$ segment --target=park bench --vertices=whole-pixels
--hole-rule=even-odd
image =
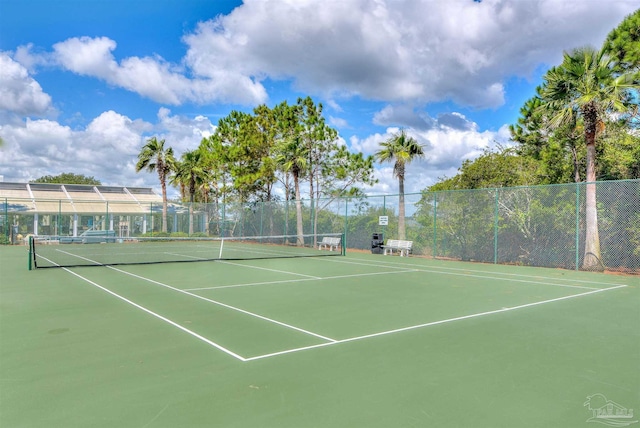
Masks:
[[[409,256],[412,248],[413,241],[397,240],[389,239],[386,244],[381,247],[384,249],[384,255],[393,255],[394,251],[398,252],[400,256]]]
[[[340,237],[323,237],[322,241],[319,244],[319,250],[322,250],[324,248],[328,249],[329,251],[333,251],[334,247],[337,250],[341,243],[341,241]]]

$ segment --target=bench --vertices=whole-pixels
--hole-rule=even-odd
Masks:
[[[337,250],[341,243],[341,238],[339,237],[323,237],[322,241],[318,244],[318,249],[321,250],[324,248],[328,249],[329,251],[333,251],[334,247]]]
[[[400,256],[408,256],[411,252],[413,241],[399,240],[395,240],[389,239],[385,245],[381,245],[384,250],[384,255],[393,255],[394,251],[398,252]]]

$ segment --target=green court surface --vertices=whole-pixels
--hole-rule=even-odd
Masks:
[[[640,278],[561,270],[441,261],[348,252],[346,257],[327,257],[27,270],[26,247],[0,247],[0,427],[585,427],[627,422],[640,427]],[[619,413],[602,414],[607,407]]]

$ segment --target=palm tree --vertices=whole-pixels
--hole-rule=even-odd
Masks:
[[[405,214],[404,185],[406,164],[417,158],[424,158],[423,146],[419,144],[414,138],[408,136],[403,128],[400,131],[394,134],[388,139],[380,144],[381,149],[376,152],[374,156],[380,162],[394,162],[394,176],[398,177],[399,187],[398,239],[404,240],[406,236],[405,227]]]
[[[276,161],[282,171],[286,173],[290,173],[293,179],[295,192],[297,237],[297,245],[301,247],[304,243],[300,186],[300,181],[308,165],[308,153],[306,145],[300,140],[302,139],[296,136],[283,140],[276,157]]]
[[[148,139],[138,156],[138,161],[136,165],[136,172],[146,169],[150,172],[156,171],[158,175],[162,190],[163,207],[162,220],[162,232],[167,233],[167,203],[166,182],[169,175],[174,169],[176,161],[174,157],[172,148],[164,148],[165,139],[158,141],[156,137]]]
[[[605,54],[604,50],[598,50],[588,47],[574,50],[570,53],[564,53],[564,59],[562,64],[549,70],[544,78],[544,82],[540,90],[540,96],[542,100],[541,108],[550,115],[548,126],[553,129],[582,120],[586,151],[586,228],[584,260],[582,268],[586,270],[603,270],[599,240],[596,199],[596,138],[599,130],[603,129],[607,115],[616,111],[622,113],[630,111],[630,89],[638,87],[638,72],[616,75],[614,69],[614,59]]]
[[[193,206],[197,192],[203,188],[203,184],[207,183],[207,179],[208,175],[206,169],[203,164],[200,150],[196,150],[185,152],[182,156],[180,161],[175,163],[175,167],[171,181],[172,184],[180,186],[184,198],[185,190],[189,196],[189,235],[193,234]]]

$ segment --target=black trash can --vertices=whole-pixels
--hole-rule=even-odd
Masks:
[[[384,243],[384,238],[383,233],[373,233],[372,236],[371,246],[371,250],[372,254],[382,254],[383,251],[382,246]]]

